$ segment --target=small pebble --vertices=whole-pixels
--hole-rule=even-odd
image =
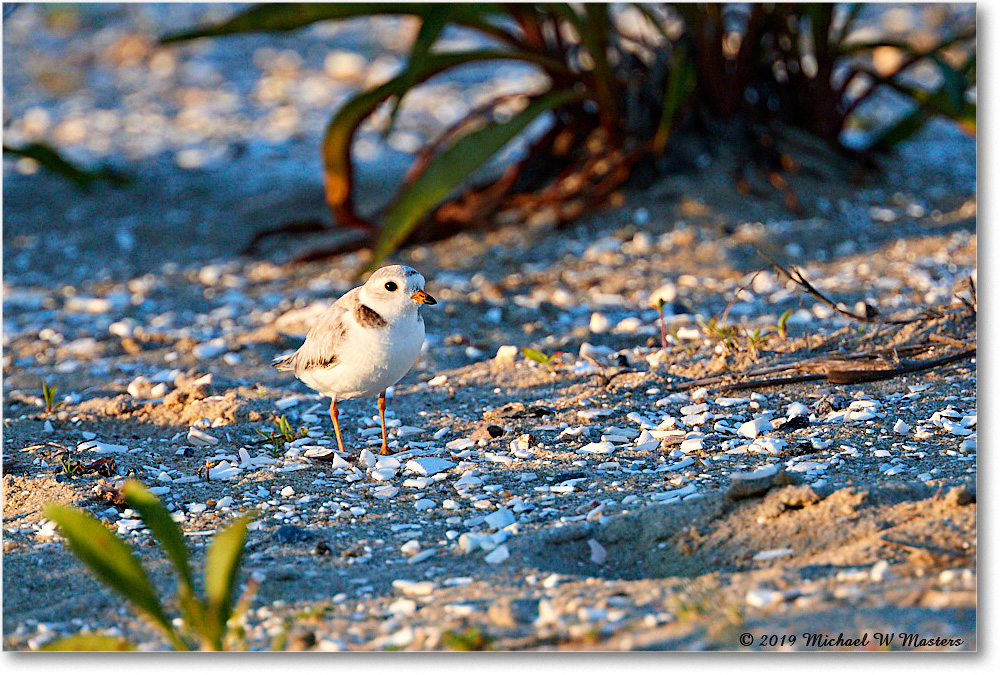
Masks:
[[[510,557],[510,553],[506,545],[499,545],[484,557],[484,561],[490,564],[494,565],[502,563]]]

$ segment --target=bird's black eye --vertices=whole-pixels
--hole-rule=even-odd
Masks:
[[[391,281],[387,281],[389,282],[386,282],[384,288],[388,291],[392,292],[396,290],[397,290],[398,286],[395,282]]]

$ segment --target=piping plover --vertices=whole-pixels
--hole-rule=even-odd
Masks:
[[[336,301],[309,330],[303,344],[292,354],[275,359],[272,365],[279,370],[294,372],[295,376],[311,388],[331,398],[330,413],[340,451],[345,452],[339,422],[338,401],[377,396],[382,432],[381,454],[388,454],[385,420],[385,390],[396,383],[409,371],[419,354],[425,335],[424,322],[418,310],[421,304],[436,305],[436,300],[424,291],[425,278],[414,269],[403,265],[381,267],[372,274],[363,286],[353,288]]]

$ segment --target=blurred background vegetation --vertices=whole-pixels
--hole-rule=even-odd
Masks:
[[[325,198],[337,227],[358,229],[363,235],[323,254],[371,246],[373,267],[402,244],[436,240],[466,229],[544,218],[560,226],[605,203],[620,186],[654,176],[676,161],[674,149],[690,136],[745,148],[746,164],[781,191],[790,176],[823,153],[862,170],[917,132],[934,116],[946,117],[973,135],[976,129],[976,29],[973,17],[949,25],[932,37],[918,31],[906,36],[884,34],[862,20],[872,7],[864,4],[777,3],[765,4],[515,4],[293,3],[253,5],[227,19],[161,36],[161,44],[223,38],[240,33],[288,33],[317,23],[402,14],[418,21],[404,66],[380,82],[358,91],[332,111],[322,142]],[[507,61],[529,64],[541,76],[525,78],[522,89],[501,91],[413,149],[414,160],[387,203],[374,210],[356,201],[354,148],[362,125],[377,120],[383,143],[391,137],[408,96],[431,79],[479,64]],[[103,178],[122,179],[117,172],[79,169],[46,144],[5,145],[4,153],[28,157],[84,185]],[[871,97],[888,93],[900,99],[898,116],[876,129],[867,129],[857,111]],[[733,189],[750,192],[749,182],[737,176]],[[794,193],[786,191],[788,209],[797,209]],[[442,40],[457,31],[469,39]]]

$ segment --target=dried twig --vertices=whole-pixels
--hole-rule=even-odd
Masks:
[[[728,318],[728,315],[732,307],[738,299],[740,294],[752,285],[753,282],[762,270],[757,270],[747,283],[739,288],[727,304],[719,320],[719,325],[725,325]]]
[[[968,276],[967,279],[971,300],[967,299],[963,296],[956,294],[955,297],[967,308],[975,315],[977,312],[977,298],[976,285],[971,276]]]
[[[949,549],[930,544],[920,543],[912,543],[895,540],[884,535],[879,538],[880,542],[905,549],[913,553],[926,553],[937,556],[949,558],[956,557],[962,557],[970,555],[970,551],[955,549]]]
[[[669,392],[683,391],[703,386],[717,385],[717,391],[733,391],[790,384],[811,381],[825,381],[836,384],[851,384],[889,379],[900,375],[928,370],[976,356],[975,348],[936,359],[903,361],[897,359],[898,367],[879,367],[878,361],[871,358],[875,352],[847,356],[835,359],[810,359],[790,364],[752,371],[746,375],[756,375],[794,370],[802,374],[775,378],[762,378],[724,382],[725,376],[699,379],[676,385],[665,390]]]
[[[608,374],[608,369],[600,365],[595,359],[588,355],[580,354],[582,358],[597,368],[599,372],[593,374],[600,380],[601,386],[610,387],[612,381],[616,378],[623,375],[639,372],[644,372],[634,368],[621,368],[616,372]]]
[[[868,323],[880,323],[896,325],[904,325],[941,318],[944,310],[953,307],[951,306],[933,310],[925,309],[916,317],[905,319],[896,318],[885,319],[880,317],[878,310],[865,302],[865,314],[861,315],[846,309],[829,298],[817,289],[805,277],[801,270],[793,266],[791,271],[776,262],[759,250],[755,249],[758,254],[784,275],[797,284],[808,293],[839,313],[857,321]]]
[[[45,448],[53,448],[59,452],[69,452],[69,448],[64,445],[51,441],[47,441],[42,443],[28,446],[21,449],[20,452],[35,450]]]
[[[939,359],[903,362],[905,364],[896,368],[878,369],[867,369],[863,368],[847,369],[829,368],[823,372],[770,380],[765,379],[736,383],[732,386],[721,386],[719,391],[774,386],[799,382],[823,380],[835,384],[854,384],[884,380],[910,373],[929,370],[958,361],[975,357],[977,351],[973,349],[950,355]]]
[[[811,357],[806,359],[759,368],[735,375],[727,374],[702,378],[688,382],[670,389],[670,391],[677,391],[704,386],[716,385],[738,377],[741,382],[742,378],[755,377],[793,370],[807,370],[814,369],[817,365],[831,360],[825,357]],[[888,349],[880,349],[839,356],[838,361],[861,361],[883,359],[889,354],[895,354],[896,363],[900,354],[910,356],[924,352],[934,348],[931,344],[899,346]],[[722,386],[731,388],[737,382],[730,382]]]
[[[936,333],[932,333],[928,336],[930,341],[937,342],[960,348],[969,348],[970,343],[948,336]]]

